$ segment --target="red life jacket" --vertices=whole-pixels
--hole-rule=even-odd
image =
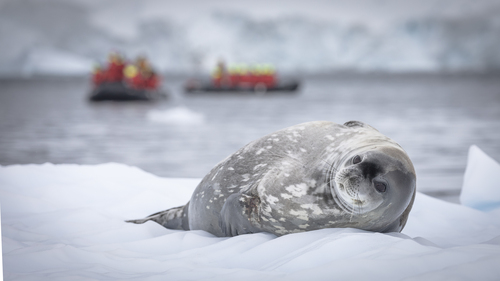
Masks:
[[[153,74],[153,75],[144,81],[144,88],[148,89],[153,90],[157,89],[160,83],[160,81],[157,75],[155,74]]]
[[[138,74],[131,78],[129,82],[132,87],[132,88],[139,89],[143,88],[144,82],[143,76],[138,73],[136,73]]]
[[[107,71],[106,72],[106,80],[109,82],[119,82],[123,80],[123,70],[125,65],[122,63],[111,62],[108,67]]]
[[[93,73],[92,77],[92,81],[95,87],[96,86],[97,86],[104,82],[106,77],[105,78],[105,74],[101,71],[100,70]]]
[[[154,74],[148,78],[144,78],[139,72],[138,74],[127,81],[128,83],[132,88],[139,89],[155,90],[159,87],[160,83],[160,81],[159,77],[155,74]]]

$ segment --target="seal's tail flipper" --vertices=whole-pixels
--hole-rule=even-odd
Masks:
[[[153,214],[143,219],[130,220],[126,220],[126,222],[138,224],[142,224],[148,221],[153,221],[165,227],[170,229],[174,229],[189,230],[188,215],[188,209],[189,203],[183,206],[173,208]]]

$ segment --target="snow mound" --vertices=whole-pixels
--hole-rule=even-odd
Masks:
[[[480,149],[476,146],[472,145],[469,150],[467,167],[465,172],[463,185],[460,197],[460,204],[484,211],[494,209],[500,207],[500,164],[487,155]]]
[[[181,125],[187,124],[190,125],[199,125],[204,123],[205,119],[204,115],[192,111],[185,107],[176,107],[166,110],[153,110],[147,113],[147,117],[150,121],[168,124]]]
[[[465,206],[446,202],[418,193],[404,233],[376,233],[353,229],[326,229],[277,237],[267,233],[248,234],[230,238],[220,238],[203,231],[183,231],[166,229],[152,222],[141,225],[124,223],[126,219],[140,218],[161,210],[186,204],[200,179],[160,178],[134,167],[113,163],[94,165],[19,165],[0,167],[0,202],[2,209],[2,230],[4,275],[7,280],[326,280],[443,280],[498,280],[500,270],[500,209],[484,212]],[[484,157],[471,157],[467,171],[491,169],[492,163]],[[482,173],[468,173],[467,178],[473,183],[481,183],[495,177],[493,173],[486,179]],[[465,184],[467,198],[473,198],[475,192],[484,193],[480,188],[470,188]],[[494,196],[499,199],[498,193],[490,193],[490,200]]]

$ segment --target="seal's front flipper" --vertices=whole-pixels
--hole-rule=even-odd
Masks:
[[[125,221],[132,223],[140,224],[144,223],[148,221],[153,221],[165,227],[170,229],[174,229],[189,230],[188,213],[188,209],[189,203],[184,206],[169,209],[161,212],[155,213],[143,219],[129,220]]]
[[[236,193],[229,196],[224,204],[220,213],[219,224],[220,227],[224,236],[234,236],[244,234],[262,232],[262,231],[258,226],[260,225],[259,214],[260,199],[256,196]]]

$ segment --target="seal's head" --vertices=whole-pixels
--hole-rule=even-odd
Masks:
[[[416,187],[416,178],[414,168],[407,154],[399,147],[395,145],[380,145],[365,147],[348,153],[332,170],[330,184],[333,196],[337,204],[354,219],[353,223],[361,222],[365,225],[369,225],[366,230],[386,232],[387,231],[397,231],[397,227],[402,228],[397,221],[405,211],[409,213]]]

